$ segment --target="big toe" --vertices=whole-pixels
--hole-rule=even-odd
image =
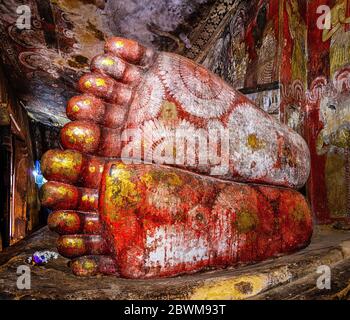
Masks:
[[[147,66],[154,61],[155,53],[153,49],[145,47],[136,41],[128,39],[117,37],[113,37],[108,39],[105,46],[105,51],[114,55],[132,64],[143,66]]]

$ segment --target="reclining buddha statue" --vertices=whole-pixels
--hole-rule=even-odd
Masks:
[[[307,202],[297,190],[305,184],[310,171],[310,159],[308,147],[301,136],[260,109],[251,101],[206,69],[190,60],[175,54],[155,51],[131,40],[120,38],[111,38],[106,42],[105,53],[94,58],[91,64],[91,72],[80,79],[78,85],[81,95],[72,97],[68,103],[66,113],[71,121],[62,128],[60,134],[62,150],[50,150],[42,156],[42,171],[48,181],[41,189],[41,204],[53,210],[48,219],[49,228],[60,235],[57,243],[58,253],[72,260],[70,265],[74,274],[82,276],[105,274],[129,278],[157,278],[252,263],[292,252],[308,246],[312,232],[312,216]]]

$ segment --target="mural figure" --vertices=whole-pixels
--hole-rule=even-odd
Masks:
[[[306,95],[306,87],[304,83],[300,80],[296,80],[290,83],[283,84],[281,88],[281,97],[282,95],[283,106],[279,106],[280,109],[283,108],[282,117],[284,123],[288,124],[288,126],[301,135],[304,136],[304,126],[306,114],[306,106],[307,104],[305,99]]]
[[[291,59],[292,69],[291,68],[292,76],[292,81],[300,80],[306,87],[307,81],[307,56],[306,52],[307,30],[306,24],[300,13],[299,7],[298,0],[291,0],[286,3],[286,7],[288,15],[289,21],[289,27],[290,33],[293,43],[292,55]]]
[[[284,114],[285,122],[288,126],[298,133],[303,136],[304,132],[303,133],[304,113],[300,105],[296,104],[290,104],[286,106]]]
[[[232,35],[231,48],[231,62],[229,65],[229,82],[236,88],[243,88],[244,86],[246,72],[248,60],[248,55],[246,51],[245,38],[245,28],[244,24],[245,20],[245,16],[242,12],[242,15],[238,16],[236,21],[232,21],[230,25],[230,31]]]
[[[318,135],[317,140],[317,155],[326,155],[325,176],[328,206],[331,212],[333,218],[338,218],[350,216],[350,96],[345,92],[338,92],[333,90],[327,90],[320,102],[320,117],[323,124],[323,128]]]
[[[272,83],[274,81],[276,64],[277,48],[277,41],[275,36],[275,32],[274,28],[273,21],[270,21],[267,25],[265,29],[263,34],[263,38],[261,46],[257,51],[258,55],[258,70],[257,81],[259,85]]]
[[[337,0],[334,6],[331,11],[331,29],[324,29],[322,36],[322,40],[325,42],[330,40],[330,76],[333,77],[337,70],[341,69],[341,68],[350,63],[350,34],[349,30],[347,26],[350,22],[350,17],[345,16],[348,11],[348,0]]]
[[[214,46],[214,50],[210,52],[204,61],[203,65],[220,76],[235,88],[239,89],[244,87],[245,78],[248,60],[248,55],[246,51],[245,38],[245,23],[246,19],[245,10],[246,3],[242,3],[243,8],[237,10]]]
[[[230,42],[231,38],[229,34],[223,34],[216,42],[213,47],[213,49],[207,56],[203,62],[203,66],[204,66],[213,72],[223,77],[225,76],[225,63],[223,62],[228,62],[228,55],[230,44]]]
[[[73,259],[71,266],[76,275],[111,274],[129,278],[148,278],[172,276],[201,270],[264,260],[282,253],[288,253],[308,245],[312,232],[312,216],[305,198],[294,189],[302,186],[307,180],[310,168],[308,147],[301,137],[286,126],[279,123],[222,80],[198,64],[175,54],[154,51],[134,41],[121,38],[112,38],[106,42],[106,53],[95,57],[91,66],[92,73],[84,75],[79,82],[79,88],[84,94],[72,98],[67,104],[67,115],[71,121],[63,127],[60,134],[64,150],[50,150],[42,157],[42,171],[48,182],[42,188],[42,204],[55,211],[49,217],[48,226],[59,233],[58,250],[63,256]],[[194,135],[211,145],[207,131],[213,128],[229,131],[228,154],[221,152],[221,160],[228,158],[227,171],[212,177],[211,169],[218,163],[198,161],[206,144],[192,150],[188,139],[186,145],[187,156],[194,156],[194,162],[164,162],[163,152],[170,147],[170,155],[176,159],[184,153],[183,144],[171,144],[177,133],[186,132],[185,138],[189,139]],[[136,157],[134,151],[142,151],[142,159]],[[126,135],[137,131],[142,137],[136,135]]]

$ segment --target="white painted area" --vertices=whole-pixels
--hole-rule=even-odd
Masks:
[[[224,114],[229,108],[235,98],[235,93],[229,85],[222,81],[217,79],[211,72],[189,60],[179,56],[166,53],[159,54],[158,64],[160,77],[165,87],[176,100],[180,103],[182,108],[191,115],[206,119],[215,118]]]
[[[273,167],[277,160],[278,152],[278,143],[276,131],[273,127],[274,123],[266,115],[251,104],[245,103],[235,108],[229,119],[229,126],[231,130],[230,144],[231,148],[230,153],[233,167],[238,171],[241,176],[251,179],[269,176]],[[250,136],[255,136],[260,146],[255,149],[249,146],[248,141]]]
[[[164,98],[164,91],[163,86],[159,78],[153,73],[153,72],[149,71],[144,74],[142,82],[137,89],[129,112],[129,122],[138,124],[148,120],[154,119],[160,111]]]
[[[228,191],[220,194],[215,202],[211,216],[205,218],[207,222],[198,225],[193,221],[193,225],[180,223],[172,225],[159,226],[155,230],[147,231],[145,243],[145,267],[167,269],[184,263],[189,264],[193,264],[202,261],[209,262],[213,259],[218,259],[223,258],[229,262],[234,263],[237,259],[238,247],[243,245],[246,239],[244,234],[238,234],[232,224],[234,220],[236,209],[240,207],[241,203],[237,203],[237,200],[232,193],[233,190],[225,190]],[[215,224],[210,228],[206,227],[212,217],[215,217]],[[193,211],[192,216],[196,216],[196,210]]]
[[[173,225],[171,226],[162,226],[157,228],[153,234],[147,234],[146,239],[146,250],[148,253],[145,258],[145,267],[155,267],[159,266],[163,268],[171,266],[175,266],[182,263],[191,263],[208,260],[209,256],[209,247],[207,239],[197,236],[192,230],[188,229],[183,225]]]

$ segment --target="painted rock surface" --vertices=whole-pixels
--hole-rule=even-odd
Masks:
[[[308,246],[312,232],[312,217],[309,207],[302,195],[290,188],[303,186],[309,174],[309,151],[303,139],[293,131],[275,121],[246,98],[207,70],[184,58],[169,53],[156,53],[130,40],[113,38],[106,43],[106,54],[96,57],[91,66],[93,73],[83,76],[78,84],[84,95],[73,97],[68,103],[67,114],[72,121],[61,130],[61,140],[65,150],[50,150],[42,157],[42,171],[48,181],[42,188],[42,204],[54,210],[48,219],[49,227],[60,234],[58,249],[62,255],[74,259],[70,265],[76,275],[115,274],[130,278],[154,278],[195,272],[207,268],[216,268],[259,261]],[[272,185],[243,184],[237,181]]]

